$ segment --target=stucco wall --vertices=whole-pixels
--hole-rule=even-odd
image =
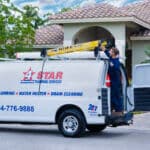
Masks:
[[[147,57],[144,51],[149,48],[150,48],[150,40],[144,41],[136,40],[138,41],[132,41],[132,66],[136,64],[138,64],[145,60]]]
[[[121,57],[125,57],[125,51],[126,35],[125,30],[126,28],[124,23],[80,23],[82,24],[78,23],[80,24],[64,24],[64,46],[67,46],[73,44],[73,40],[75,35],[80,31],[86,28],[94,26],[99,26],[106,29],[107,30],[112,34],[115,39],[116,43],[116,45],[120,51],[120,53]]]

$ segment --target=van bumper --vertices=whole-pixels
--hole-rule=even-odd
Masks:
[[[133,124],[133,113],[131,112],[127,112],[129,113],[126,113],[122,116],[111,116],[113,115],[109,116],[106,116],[105,120],[106,124],[112,127],[115,127],[120,126]]]

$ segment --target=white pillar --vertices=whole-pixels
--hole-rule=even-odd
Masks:
[[[116,39],[115,43],[116,41],[116,46],[119,50],[120,54],[120,58],[122,59],[120,59],[122,63],[125,63],[125,58],[126,60],[125,53],[125,40]]]
[[[64,26],[64,40],[63,44],[64,46],[68,46],[72,45],[72,40],[74,35],[79,31],[79,27],[78,26],[73,24],[74,25],[69,25],[71,24],[67,25],[69,24],[65,25]]]

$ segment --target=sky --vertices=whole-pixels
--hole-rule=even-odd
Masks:
[[[45,14],[49,12],[50,13],[54,13],[59,12],[62,8],[66,8],[69,7],[74,8],[79,6],[82,7],[84,6],[93,4],[98,3],[106,3],[111,4],[118,7],[121,6],[137,2],[142,1],[144,0],[12,0],[10,1],[14,3],[14,4],[20,8],[23,7],[23,6],[29,4],[27,5],[38,6],[40,9],[40,13],[39,11],[40,15],[41,15]]]

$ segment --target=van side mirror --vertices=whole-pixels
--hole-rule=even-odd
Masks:
[[[42,57],[46,57],[47,51],[46,47],[45,49],[44,47],[41,51],[40,56]]]

